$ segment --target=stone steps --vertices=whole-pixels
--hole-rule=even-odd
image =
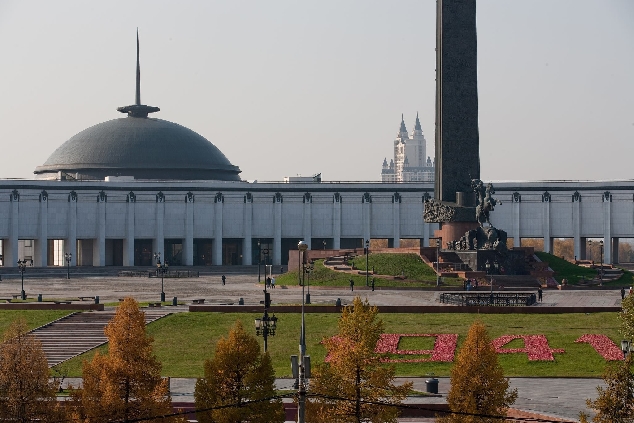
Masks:
[[[50,367],[54,366],[106,343],[107,339],[104,333],[105,326],[115,316],[115,311],[98,311],[94,312],[74,313],[59,320],[50,323],[31,332],[41,343]],[[153,310],[145,312],[145,325],[172,313]]]

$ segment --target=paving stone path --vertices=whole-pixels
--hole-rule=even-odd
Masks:
[[[101,312],[92,312],[74,313],[36,329],[32,332],[41,342],[48,361],[49,368],[97,347],[107,342],[104,332],[104,328],[114,315],[115,311],[103,311]],[[171,313],[167,311],[145,310],[145,317],[146,324],[154,321]]]

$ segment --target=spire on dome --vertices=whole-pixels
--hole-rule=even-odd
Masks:
[[[135,104],[130,106],[118,107],[117,110],[122,113],[127,113],[129,117],[147,117],[149,113],[160,111],[160,108],[146,105],[142,105],[140,99],[140,71],[139,48],[139,44],[138,27],[137,30],[137,52],[136,75],[136,83],[135,100]]]
[[[415,124],[415,128],[413,129],[418,130],[422,130],[419,119],[418,112],[417,112]]]

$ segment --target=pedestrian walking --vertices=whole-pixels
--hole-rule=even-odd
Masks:
[[[226,278],[225,275],[222,275],[222,285],[224,286],[226,282]]]
[[[622,300],[624,299],[625,295],[625,288],[623,287],[622,286],[620,291]]]
[[[271,278],[271,282],[270,284],[271,288],[273,288],[274,290],[275,286],[275,278],[273,278],[275,277]]]
[[[538,301],[541,302],[542,302],[543,291],[541,287],[541,285],[538,289]]]
[[[265,286],[266,288],[270,288],[271,284],[271,278],[269,277],[267,277],[265,281]]]
[[[353,291],[354,291],[354,281],[351,277],[349,281],[350,285],[350,290]]]

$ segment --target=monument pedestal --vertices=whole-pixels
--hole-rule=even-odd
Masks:
[[[465,235],[465,233],[477,228],[480,225],[476,222],[448,222],[444,223],[440,223],[440,229],[435,231],[435,238],[441,238],[442,243],[441,244],[444,248],[447,242],[456,241]]]

